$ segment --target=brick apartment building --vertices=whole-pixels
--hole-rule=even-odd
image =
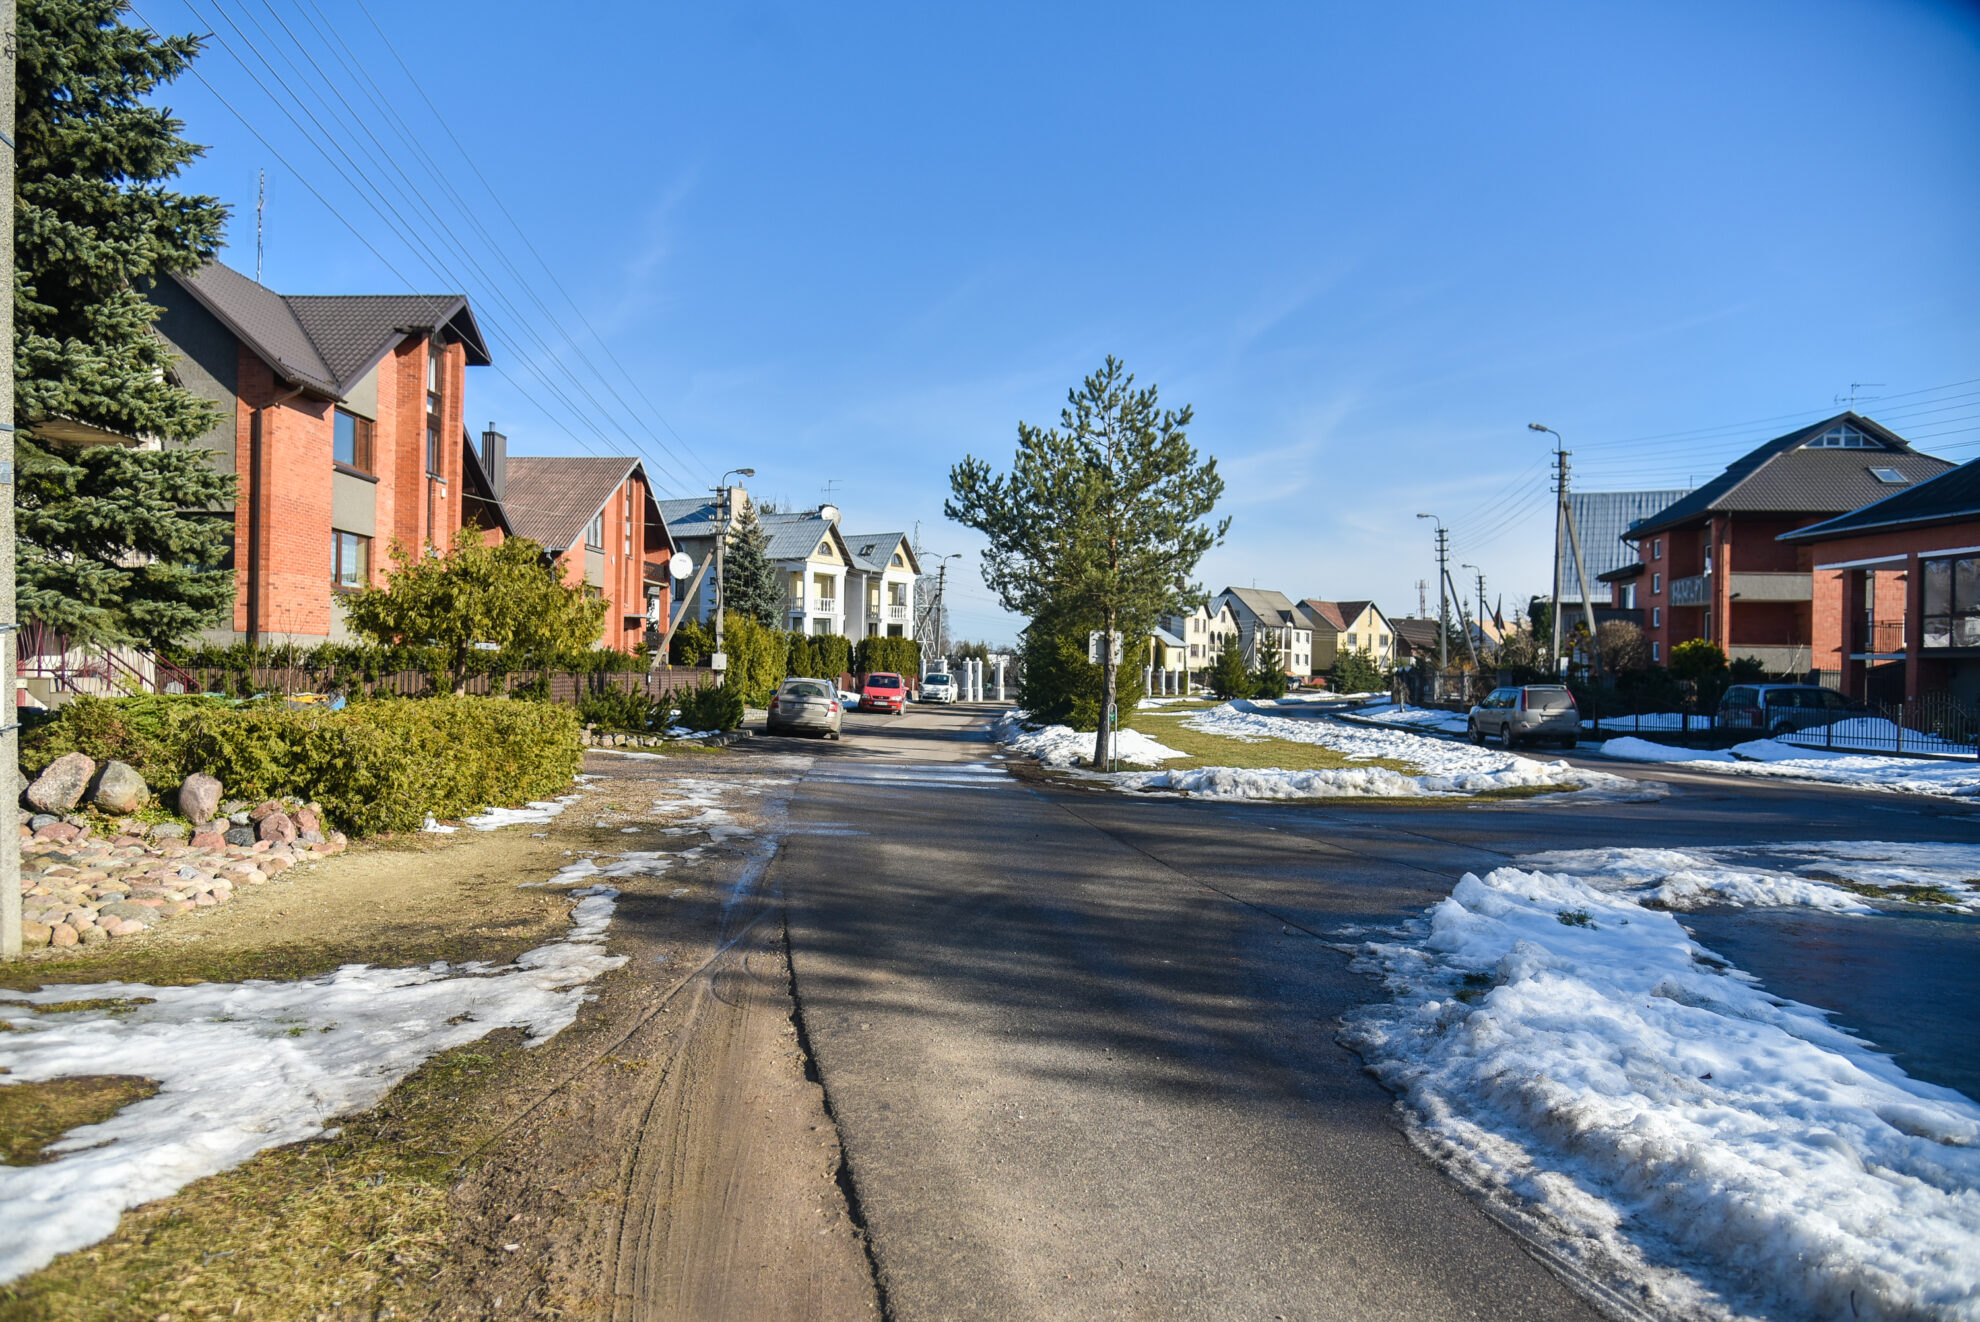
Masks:
[[[502,457],[499,435],[487,434],[491,447],[483,456],[515,535],[538,541],[566,584],[588,584],[612,603],[604,624],[603,645],[629,651],[645,640],[648,619],[661,620],[671,609],[671,582],[666,566],[675,548],[642,462],[626,457]]]
[[[1919,453],[1894,432],[1852,411],[1770,440],[1733,463],[1721,475],[1656,514],[1633,524],[1623,536],[1635,544],[1640,568],[1624,581],[1619,573],[1603,575],[1618,598],[1631,586],[1654,664],[1667,662],[1672,646],[1698,637],[1718,643],[1731,658],[1752,657],[1772,673],[1807,675],[1826,666],[1816,657],[1814,615],[1818,580],[1835,571],[1817,572],[1813,547],[1782,536],[1856,509],[1932,478],[1954,466],[1947,461]],[[1874,592],[1902,591],[1879,583]]]
[[[1816,668],[1852,697],[1890,703],[1940,691],[1971,707],[1980,706],[1980,460],[1976,460],[1854,511],[1786,534],[1783,540],[1812,552],[1815,583],[1813,632]]]
[[[464,295],[284,296],[216,262],[193,275],[159,281],[149,296],[163,310],[156,329],[175,351],[178,383],[218,405],[226,416],[196,445],[209,451],[215,468],[239,475],[231,546],[238,591],[232,627],[208,631],[208,640],[312,643],[345,638],[339,594],[382,581],[390,545],[445,547],[464,525],[498,538],[508,529],[498,497],[470,442],[463,422],[466,368],[489,363],[488,350]]]

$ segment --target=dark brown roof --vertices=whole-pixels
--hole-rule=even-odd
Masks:
[[[190,275],[173,277],[286,381],[340,399],[407,334],[446,328],[464,343],[470,365],[488,365],[489,353],[465,297],[460,294],[284,296],[215,261]]]
[[[623,482],[636,473],[644,476],[639,460],[627,457],[530,457],[508,456],[504,508],[516,536],[532,539],[550,553],[559,553],[578,543],[585,528]],[[659,519],[657,508],[649,512],[649,519]]]
[[[1868,532],[1980,519],[1980,460],[1974,460],[1885,498],[1829,520],[1784,534],[1779,540],[1820,541]]]
[[[501,502],[495,497],[492,484],[483,466],[480,454],[472,436],[464,426],[462,433],[463,455],[463,490],[464,510],[478,516],[484,526],[498,527],[506,536],[515,536],[515,531]]]
[[[1323,624],[1337,631],[1345,631],[1347,624],[1341,609],[1342,604],[1318,599],[1306,599],[1298,603],[1305,613],[1311,617],[1315,623]]]
[[[1390,620],[1396,638],[1413,650],[1436,650],[1441,626],[1436,620],[1418,617],[1401,617]]]
[[[1631,526],[1626,535],[1630,540],[1696,522],[1715,512],[1806,514],[1839,514],[1886,497],[1893,489],[1872,474],[1873,467],[1893,468],[1910,482],[1922,482],[1952,467],[1950,462],[1916,452],[1900,437],[1874,421],[1850,411],[1775,438],[1736,460],[1718,477],[1654,515]],[[1802,448],[1806,442],[1841,424],[1854,427],[1879,448]]]

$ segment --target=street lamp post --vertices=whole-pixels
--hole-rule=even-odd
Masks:
[[[1599,678],[1601,671],[1591,593],[1574,519],[1568,503],[1569,485],[1568,455],[1561,434],[1549,427],[1536,422],[1528,424],[1530,430],[1555,436],[1557,510],[1553,581],[1552,665],[1560,669],[1561,615],[1562,529],[1565,529],[1569,548],[1573,554],[1589,636],[1589,654],[1591,670]]]
[[[711,667],[719,671],[726,670],[726,656],[724,652],[724,629],[723,618],[725,607],[724,552],[729,529],[730,488],[726,480],[731,476],[754,477],[754,468],[746,467],[725,471],[715,489],[718,499],[718,513],[715,546],[715,639]]]

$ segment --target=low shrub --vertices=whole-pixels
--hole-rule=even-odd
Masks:
[[[729,684],[717,685],[702,685],[679,696],[678,722],[685,728],[698,731],[729,731],[740,727],[744,714],[744,703],[741,693]]]
[[[580,695],[577,704],[578,719],[582,724],[606,730],[634,733],[647,732],[666,728],[671,722],[673,704],[666,699],[656,700],[648,698],[643,692],[604,687]]]
[[[320,803],[333,823],[352,834],[417,829],[426,813],[449,818],[567,790],[581,759],[576,712],[567,707],[483,698],[380,699],[353,703],[342,710],[291,709],[275,701],[236,703],[196,698],[147,696],[127,699],[78,698],[33,734],[23,748],[22,765],[32,773],[69,750],[130,762],[157,789],[176,784],[195,770],[218,776],[229,795],[246,799],[291,796]]]
[[[922,650],[919,640],[888,636],[869,636],[858,641],[855,659],[857,673],[864,674],[876,672],[895,673],[910,677],[919,677]]]

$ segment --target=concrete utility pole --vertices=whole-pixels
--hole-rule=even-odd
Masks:
[[[1486,617],[1485,576],[1482,570],[1476,565],[1465,563],[1460,567],[1472,570],[1475,576],[1478,607],[1477,612],[1477,620],[1481,635],[1483,622]]]
[[[20,887],[19,803],[21,792],[18,750],[17,617],[14,491],[14,376],[11,366],[0,374],[0,693],[4,693],[5,705],[0,711],[0,781],[4,781],[0,811],[0,958],[17,959],[22,949],[22,914]],[[0,0],[0,193],[10,201],[0,217],[0,250],[13,253],[15,173],[17,27],[15,0]],[[13,286],[11,280],[0,294],[0,341],[11,348],[14,342]]]
[[[1438,581],[1439,593],[1439,687],[1442,672],[1448,668],[1447,626],[1448,620],[1448,599],[1447,590],[1450,579],[1448,567],[1448,538],[1447,531],[1439,518],[1432,514],[1420,513],[1416,516],[1420,519],[1431,519],[1435,525],[1439,577]]]
[[[1544,424],[1529,423],[1529,430],[1554,435],[1555,441],[1557,512],[1553,578],[1552,635],[1550,654],[1553,670],[1560,671],[1562,624],[1561,589],[1563,530],[1574,558],[1589,636],[1591,668],[1596,675],[1600,675],[1599,651],[1596,646],[1596,626],[1589,583],[1579,545],[1578,533],[1568,501],[1570,486],[1569,454],[1559,433]]]

